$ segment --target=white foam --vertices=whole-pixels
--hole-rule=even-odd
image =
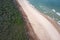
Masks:
[[[58,12],[55,13],[59,16],[60,16],[60,13]]]
[[[54,9],[51,10],[54,12],[56,12],[56,10]]]

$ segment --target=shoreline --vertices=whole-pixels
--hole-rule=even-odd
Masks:
[[[25,12],[26,15],[34,31],[34,32],[38,36],[39,39],[38,40],[42,39],[41,40],[50,40],[50,37],[52,40],[57,40],[58,39],[59,40],[60,36],[58,36],[59,35],[59,32],[57,32],[56,28],[54,28],[53,24],[51,22],[49,22],[50,18],[48,17],[45,19],[45,17],[42,15],[41,14],[37,14],[40,13],[40,12],[37,11],[36,9],[34,10],[34,8],[30,7],[31,10],[27,9],[29,6],[26,6],[28,4],[26,3],[26,5],[23,5],[23,3],[22,2],[24,2],[26,0],[22,1],[22,0],[20,0],[21,2],[20,4]],[[32,15],[28,13],[32,13],[32,10],[34,10],[33,14]],[[40,30],[42,30],[43,33],[40,32],[40,31],[38,31],[38,29]],[[52,27],[50,27],[50,29],[48,29],[49,28],[48,25],[52,26]],[[54,34],[54,32],[56,32],[57,35]],[[44,23],[48,23],[47,25],[44,24]],[[46,22],[42,21],[45,20]],[[46,26],[46,28],[44,27],[43,26]],[[57,39],[55,39],[56,37],[57,36]],[[38,18],[38,17],[41,17],[41,18]],[[39,26],[42,26],[42,27],[39,27]],[[50,34],[53,33],[53,35]],[[26,8],[24,8],[26,6]],[[33,17],[35,15],[35,17]],[[37,18],[36,20],[35,18]],[[47,18],[49,18],[49,20]],[[38,25],[39,23],[40,25]],[[49,37],[48,37],[49,34]],[[26,11],[26,10],[28,10]],[[29,11],[27,12],[27,11]],[[33,16],[31,17],[31,16]],[[41,18],[43,18],[41,19]],[[39,21],[39,20],[41,20]],[[36,22],[36,21],[38,21]],[[52,22],[54,22],[52,21]],[[52,28],[52,30],[51,29]],[[53,30],[53,29],[55,29]],[[48,30],[50,30],[48,31]],[[53,32],[53,31],[55,31]],[[40,34],[42,34],[40,35]],[[42,36],[40,37],[40,36]],[[37,12],[37,13],[36,13]],[[35,14],[34,13],[35,13]],[[28,16],[29,15],[29,16]],[[38,15],[38,16],[37,16]],[[34,19],[35,19],[35,20]],[[43,19],[43,20],[42,19]],[[33,20],[34,20],[34,21]],[[41,22],[40,21],[41,21]],[[39,22],[40,22],[40,23]],[[58,25],[57,25],[58,26]],[[47,28],[48,27],[48,28]],[[37,29],[38,28],[38,29]],[[39,28],[40,28],[40,29]],[[31,29],[30,29],[31,30]],[[46,32],[45,31],[46,31]],[[49,32],[50,31],[50,32]],[[39,33],[40,32],[40,33]],[[45,33],[44,32],[45,32]],[[47,34],[48,33],[48,34]],[[39,35],[38,35],[39,34]],[[54,37],[55,36],[55,37]]]

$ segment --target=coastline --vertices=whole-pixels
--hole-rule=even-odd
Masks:
[[[27,4],[24,6],[24,4],[23,3],[20,3],[20,4],[25,12],[26,15],[29,21],[29,22],[31,25],[36,35],[37,34],[38,38],[42,40],[50,40],[50,38],[48,37],[48,34],[50,37],[53,37],[51,38],[52,40],[57,40],[58,39],[59,40],[60,36],[58,36],[59,35],[59,32],[56,31],[56,29],[54,28],[53,24],[51,24],[51,22],[49,23],[50,18],[48,21],[47,18],[45,19],[45,17],[41,15],[41,13],[39,12],[36,9],[34,10],[34,8],[33,8],[29,10],[27,9],[29,6],[26,6]],[[50,31],[52,31],[51,33],[48,32],[48,28],[47,29],[42,26],[47,26],[48,27],[48,25],[50,24],[50,26],[49,27],[52,28],[52,30],[50,29]],[[55,37],[54,36],[50,36],[53,31],[57,32],[57,35],[56,35],[53,33],[53,35],[55,35]],[[42,19],[47,21],[45,23],[48,23],[47,25],[43,24],[44,23],[44,21],[42,21]],[[43,33],[40,32],[40,31],[38,31],[38,29],[40,30],[42,30]],[[35,12],[33,12],[33,14],[31,14],[33,9]],[[57,36],[57,39],[53,39],[56,38],[56,36]],[[30,10],[30,14],[28,14]],[[26,6],[27,8],[24,8]],[[38,17],[41,17],[41,18],[38,18]],[[23,1],[21,0],[21,2]],[[38,14],[38,13],[40,13],[40,14]],[[35,18],[37,18],[36,20]],[[36,23],[36,21],[38,22]],[[52,27],[50,27],[51,25]],[[47,31],[46,33],[45,31]],[[42,35],[40,35],[41,33]],[[36,16],[36,17],[33,17]],[[39,15],[37,16],[37,15]],[[31,16],[33,16],[31,17]],[[41,19],[41,18],[43,18]],[[39,26],[37,27],[37,26]],[[41,26],[41,28],[40,27]],[[47,33],[49,33],[47,34]],[[23,2],[24,2],[24,1]],[[27,11],[26,10],[27,10]],[[28,11],[28,12],[27,11]],[[36,12],[37,12],[37,13]],[[34,13],[35,13],[35,14]],[[23,15],[24,15],[24,14]],[[34,21],[33,20],[34,20]],[[41,21],[41,22],[40,21]],[[39,22],[40,22],[40,23]],[[43,23],[42,23],[43,22]],[[43,24],[43,25],[42,24]],[[38,28],[38,29],[37,28]],[[40,29],[39,29],[40,28]],[[30,30],[31,30],[31,29]],[[54,30],[53,30],[54,29]],[[39,32],[40,32],[40,33]],[[45,32],[45,33],[44,32]],[[39,34],[39,35],[38,34]],[[50,34],[50,35],[49,35]],[[41,37],[40,36],[41,36]]]

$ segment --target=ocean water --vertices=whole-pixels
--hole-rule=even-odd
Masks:
[[[59,23],[60,25],[60,0],[28,0],[31,4],[41,12],[51,17],[52,18],[58,22],[56,23]]]

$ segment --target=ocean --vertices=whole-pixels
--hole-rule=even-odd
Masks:
[[[60,24],[60,0],[28,0],[31,4],[41,12],[49,16],[56,21],[58,21],[56,22]]]

